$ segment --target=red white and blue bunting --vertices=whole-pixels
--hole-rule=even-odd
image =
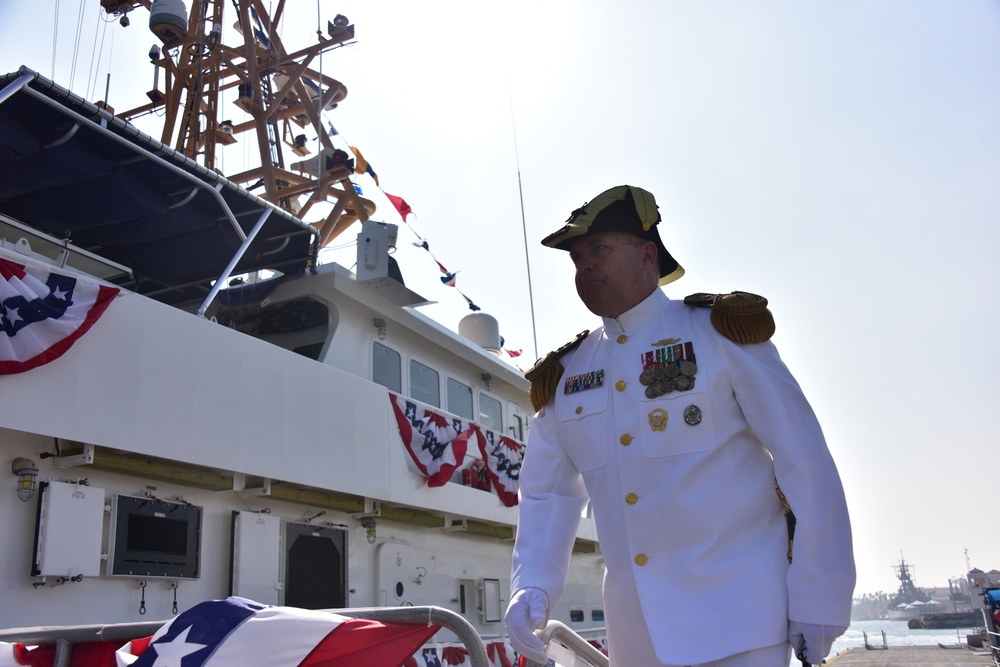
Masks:
[[[434,487],[443,486],[460,470],[466,468],[465,459],[470,446],[476,447],[492,482],[490,486],[504,505],[510,507],[517,505],[519,474],[524,454],[523,446],[514,440],[467,420],[442,414],[422,404],[390,392],[389,397],[403,444],[420,473],[426,477],[428,486]]]
[[[48,363],[65,354],[74,343],[90,329],[121,290],[60,273],[53,269],[20,264],[0,258],[0,375],[24,372]]]

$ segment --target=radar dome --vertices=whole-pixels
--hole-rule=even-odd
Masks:
[[[167,25],[173,26],[181,29],[182,31],[187,29],[188,19],[186,6],[183,0],[154,0],[150,6],[149,15],[149,28],[155,32],[157,27]]]
[[[482,347],[494,355],[499,356],[501,351],[501,341],[498,322],[493,316],[479,312],[466,315],[459,323],[459,335]]]

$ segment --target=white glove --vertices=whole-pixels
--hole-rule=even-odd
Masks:
[[[533,630],[544,628],[548,618],[548,596],[542,589],[530,587],[518,591],[512,596],[505,615],[505,622],[512,646],[516,652],[531,661],[544,665],[547,661],[543,642],[534,634]]]
[[[822,663],[830,651],[834,640],[846,631],[847,627],[825,625],[807,624],[789,621],[788,643],[792,646],[794,654],[799,660],[803,660],[812,665],[817,665]]]

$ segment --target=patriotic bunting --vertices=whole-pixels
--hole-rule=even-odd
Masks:
[[[118,294],[120,290],[59,273],[52,269],[24,265],[0,258],[0,374],[20,373],[48,363],[60,357],[81,337],[89,330]]]
[[[271,667],[367,667],[371,665],[401,665],[441,628],[436,625],[406,625],[351,618],[328,612],[264,605],[242,598],[230,597],[200,603],[177,616],[149,638],[133,641],[114,651],[114,643],[80,644],[74,647],[70,667],[116,667],[161,667],[167,665],[190,667],[223,667],[229,665],[267,665]],[[18,643],[13,651],[17,664],[44,667],[51,666],[55,646],[42,646],[29,650]],[[0,657],[0,665],[8,664]]]
[[[487,655],[492,667],[513,667],[513,662],[508,652],[508,648],[503,642],[494,642],[487,645]]]
[[[471,661],[468,650],[464,647],[451,646],[443,648],[442,652],[443,666],[446,665],[450,667],[467,667],[471,665]]]
[[[512,507],[518,504],[517,495],[519,482],[519,474],[524,455],[523,445],[507,437],[490,430],[480,430],[476,427],[479,438],[479,447],[482,458],[485,462],[491,479],[493,488],[504,505],[508,507]]]
[[[68,667],[128,667],[135,664],[158,635],[133,640],[124,644],[120,641],[75,643]],[[403,667],[446,667],[469,664],[468,652],[464,646],[429,645],[425,644],[400,662],[384,663],[366,662],[370,659],[378,659],[378,655],[367,651],[349,654],[343,662],[314,663],[308,659],[298,663],[304,666],[316,664],[325,667],[354,667],[373,664],[399,664]],[[0,667],[54,667],[55,645],[44,645],[30,648],[20,643],[0,643]],[[332,629],[328,635],[338,642],[356,640],[347,634],[355,630],[367,631],[373,624],[377,630],[381,626],[387,634],[408,627],[357,621],[326,613],[279,607],[273,608],[288,614],[296,622],[303,617],[310,617],[319,613],[348,621],[348,625],[340,624],[335,635]],[[485,643],[489,667],[513,667],[518,661],[516,652],[505,642],[497,641]],[[282,642],[266,643],[274,637],[272,633],[253,642],[253,648],[261,647],[254,664],[267,660],[270,666],[272,656],[284,657],[286,651]],[[190,658],[178,655],[174,665],[203,665],[209,661],[195,651]],[[203,603],[202,612],[221,603],[236,603],[233,599]],[[292,644],[298,644],[300,632],[297,626],[292,636]],[[606,650],[599,641],[588,640],[606,655]],[[238,641],[247,636],[239,627],[235,636]],[[264,616],[257,616],[250,627],[258,627]],[[172,656],[156,654],[164,665]],[[295,652],[304,650],[305,646],[287,652],[292,659]],[[166,653],[165,644],[161,642],[157,650]],[[348,652],[354,650],[347,647],[340,647]],[[278,660],[279,665],[292,664]],[[431,626],[431,630],[437,630],[438,626]],[[422,625],[418,630],[426,630]]]
[[[505,506],[516,506],[520,470],[524,454],[523,446],[514,440],[469,421],[454,417],[448,417],[391,392],[389,397],[403,443],[415,465],[428,480],[428,486],[437,487],[446,484],[457,471],[464,467],[464,459],[471,445],[477,447],[490,479],[492,488]]]
[[[468,447],[468,440],[474,433],[474,427],[469,422],[457,418],[451,419],[390,392],[389,396],[395,415],[401,438],[414,463],[428,479],[428,486],[435,487],[444,485],[462,464]]]
[[[424,648],[421,653],[422,664],[418,667],[442,667],[442,664],[438,656],[436,648]]]

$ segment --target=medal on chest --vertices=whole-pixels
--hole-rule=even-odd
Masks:
[[[594,371],[566,378],[564,384],[564,394],[569,394],[602,386],[604,377],[604,369]]]
[[[667,338],[651,344],[657,347],[641,354],[641,372],[639,376],[640,383],[646,387],[645,396],[650,399],[675,391],[689,391],[694,387],[696,374],[698,370],[692,341],[683,342],[679,339]]]

